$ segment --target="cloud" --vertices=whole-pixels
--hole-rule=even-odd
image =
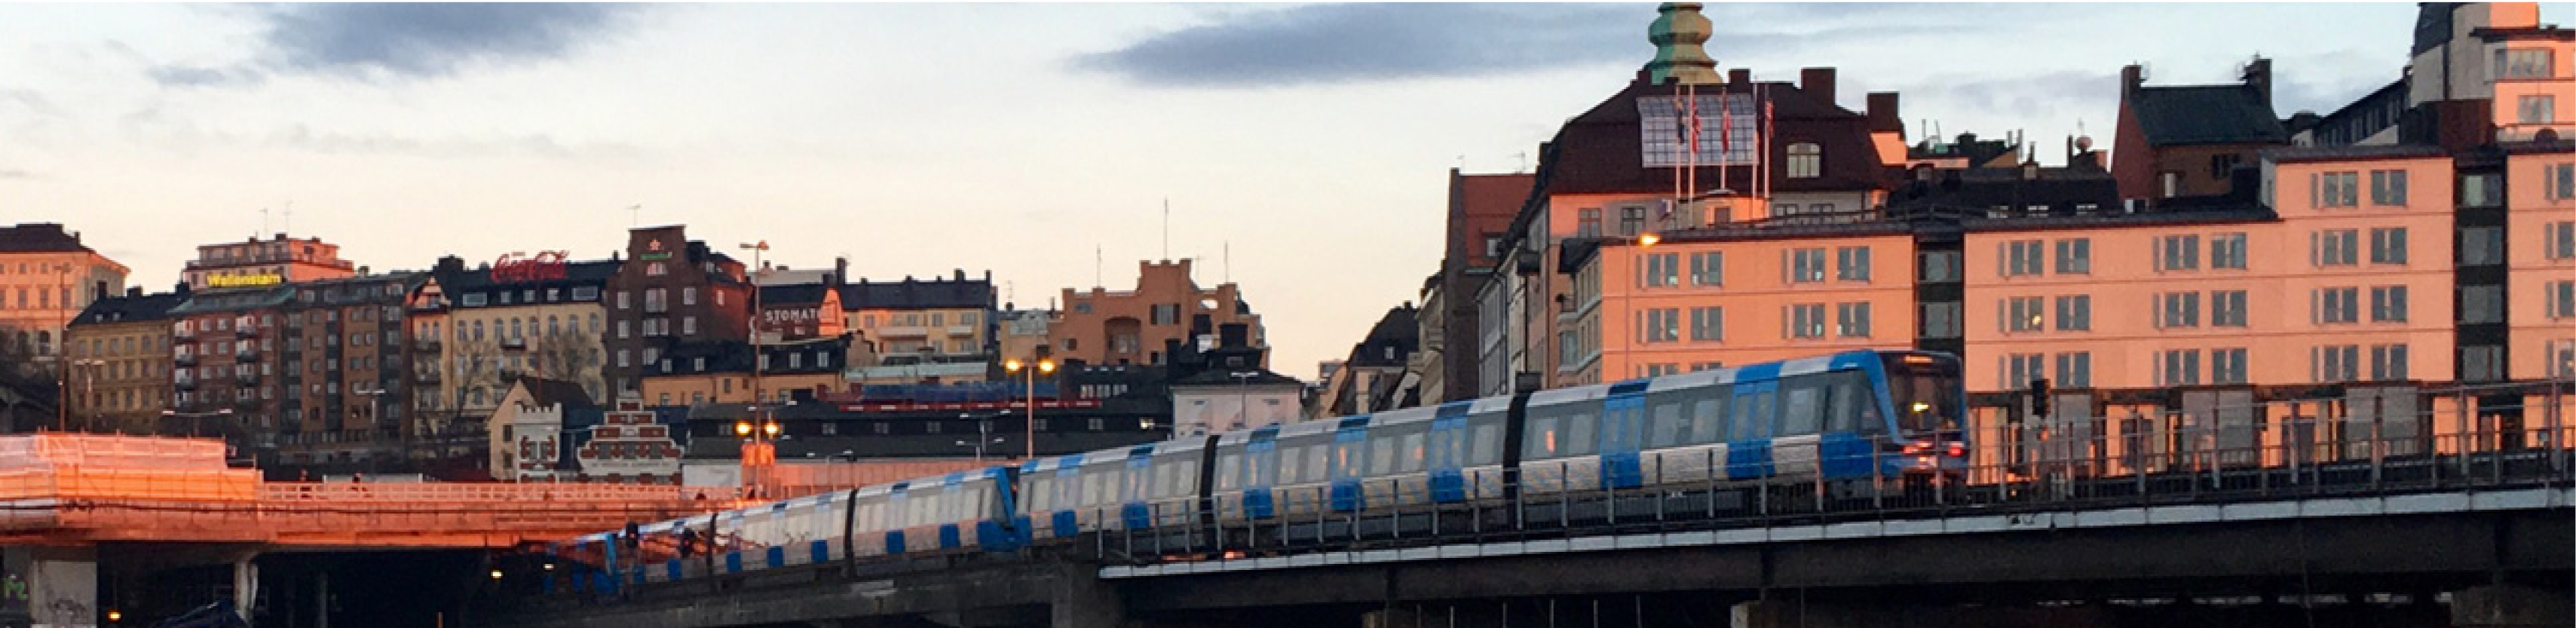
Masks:
[[[1425,4],[1324,4],[1228,15],[1207,23],[1149,36],[1112,50],[1078,55],[1069,63],[1074,69],[1112,74],[1150,87],[1227,88],[1352,83],[1416,78],[1488,76],[1622,62],[1644,63],[1654,54],[1644,36],[1656,13],[1653,5]],[[1719,4],[1703,10],[1713,20],[1712,51],[1762,51],[1884,38],[1889,27],[1966,26],[2006,13],[2019,20],[2048,16],[2046,9],[1981,5],[1855,4],[1771,6]]]
[[[255,61],[231,68],[155,66],[147,74],[160,85],[175,87],[219,86],[257,83],[270,73],[294,73],[364,79],[383,78],[433,79],[453,76],[473,66],[537,62],[564,58],[586,41],[622,23],[642,5],[585,3],[337,3],[272,6],[252,14],[266,26]]]
[[[495,138],[452,137],[445,139],[431,140],[385,135],[363,135],[314,130],[302,124],[294,124],[273,131],[265,139],[266,145],[329,154],[372,154],[443,158],[500,156],[526,156],[550,158],[583,157],[633,157],[644,151],[636,146],[616,143],[589,143],[568,146],[547,133]]]
[[[0,105],[14,105],[31,113],[47,116],[63,116],[63,111],[53,105],[51,101],[38,92],[28,88],[12,88],[0,87]],[[4,106],[0,110],[5,110]]]
[[[0,168],[0,180],[21,179],[32,179],[38,176],[24,169],[18,169]]]
[[[2071,123],[2077,117],[2096,119],[2106,123],[2116,109],[2120,90],[2117,73],[2065,70],[2010,77],[1938,75],[1917,79],[1887,88],[1871,87],[1871,91],[1886,90],[1899,92],[1905,100],[1907,109],[1918,111],[1974,111],[1991,116],[1998,115],[2027,119],[2064,117],[2068,120],[2045,120],[2049,123]]]

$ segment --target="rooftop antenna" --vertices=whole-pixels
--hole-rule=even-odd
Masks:
[[[640,204],[634,204],[625,209],[630,212],[630,228],[640,226]]]
[[[1230,240],[1224,242],[1222,249],[1223,275],[1221,278],[1221,283],[1231,283],[1230,275],[1231,271],[1230,258]]]
[[[1103,271],[1103,267],[1105,263],[1105,254],[1102,246],[1095,244],[1095,289],[1100,288],[1105,286]]]
[[[1529,168],[1529,156],[1528,152],[1525,151],[1514,154],[1519,160],[1520,165],[1515,174],[1524,174],[1528,172]]]
[[[287,233],[291,233],[292,201],[287,201],[282,212],[283,216],[281,222],[281,231]]]
[[[1164,197],[1163,202],[1162,245],[1162,252],[1161,257],[1166,261],[1170,260],[1169,247],[1170,207],[1168,197]]]
[[[270,209],[264,207],[260,210],[261,218],[261,224],[259,230],[251,235],[255,240],[258,235],[269,232],[270,220]]]

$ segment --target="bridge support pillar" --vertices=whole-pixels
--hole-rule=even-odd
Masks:
[[[7,570],[13,578],[24,573],[25,582],[8,582],[9,595],[24,595],[33,625],[88,626],[97,624],[104,610],[99,607],[98,592],[99,568],[98,550],[94,547],[12,547],[5,550]]]
[[[2543,626],[2562,627],[2576,624],[2576,604],[2566,592],[2511,585],[2496,585],[2472,588],[2451,593],[2451,625],[2457,628],[2535,628]]]
[[[232,561],[234,607],[244,621],[251,621],[257,596],[258,576],[258,567],[255,561],[256,552],[246,552]]]
[[[1126,622],[1125,608],[1116,588],[1098,578],[1098,569],[1069,564],[1058,568],[1049,606],[1051,628],[1121,628]]]

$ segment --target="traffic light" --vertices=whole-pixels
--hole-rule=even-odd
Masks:
[[[2046,417],[2050,415],[2050,384],[2048,379],[2042,378],[2032,380],[2029,385],[2029,393],[2032,397],[2032,414],[2037,417]]]
[[[639,525],[633,522],[628,522],[625,527],[625,542],[630,549],[636,549],[640,548],[640,530]]]

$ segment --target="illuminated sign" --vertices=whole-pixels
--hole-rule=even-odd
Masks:
[[[215,288],[272,286],[284,283],[284,276],[275,274],[259,274],[255,275],[210,275],[206,277],[206,282],[209,287]]]
[[[638,260],[647,261],[658,261],[667,260],[673,257],[671,253],[664,252],[662,253],[647,253],[636,256]]]
[[[532,256],[517,252],[503,255],[492,264],[490,272],[491,280],[496,283],[539,281],[565,279],[568,275],[568,253],[564,251],[541,251]]]

